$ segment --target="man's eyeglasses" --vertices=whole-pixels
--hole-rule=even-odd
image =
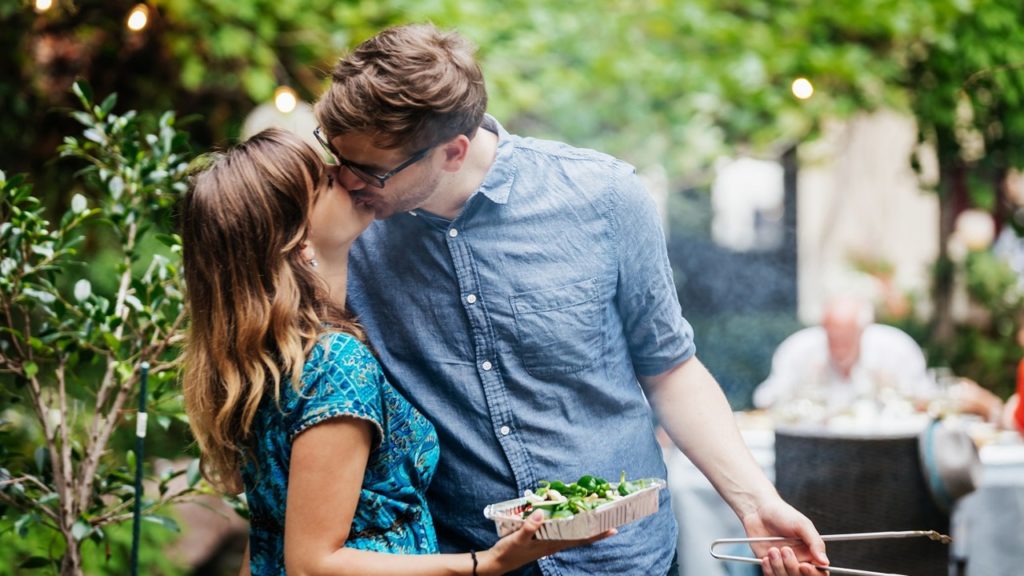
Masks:
[[[403,170],[424,158],[433,146],[427,147],[417,152],[396,167],[382,174],[378,174],[366,166],[350,161],[339,154],[323,135],[321,127],[317,126],[313,133],[318,142],[332,155],[339,165],[347,169],[354,175],[369,186],[384,188],[387,181]]]

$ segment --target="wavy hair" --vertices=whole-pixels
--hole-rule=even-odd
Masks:
[[[411,24],[386,29],[361,44],[351,53],[339,61],[332,71],[332,84],[315,106],[315,115],[329,138],[351,133],[368,134],[379,148],[413,151],[449,140],[461,134],[470,136],[481,123],[488,102],[483,75],[475,58],[475,46],[455,32],[444,32],[430,24]]]
[[[230,494],[242,491],[239,470],[244,461],[255,414],[269,390],[279,402],[282,381],[288,380],[298,388],[305,359],[326,325],[363,337],[353,318],[330,302],[326,286],[300,253],[307,236],[310,211],[326,174],[318,153],[296,136],[283,130],[267,129],[223,153],[214,153],[208,166],[195,176],[182,202],[181,223],[186,301],[190,321],[184,350],[183,391],[190,427],[202,453],[203,475],[217,488]]]

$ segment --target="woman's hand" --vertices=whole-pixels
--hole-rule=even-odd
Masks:
[[[538,510],[529,516],[519,530],[500,539],[491,549],[477,553],[479,564],[477,571],[478,576],[497,576],[546,556],[572,547],[590,544],[616,534],[618,530],[612,529],[591,538],[580,540],[541,540],[533,538],[545,519],[543,512]]]
[[[825,545],[810,520],[780,498],[776,498],[741,519],[749,537],[759,537],[776,536],[789,537],[799,542],[791,546],[773,546],[769,543],[756,543],[751,545],[754,552],[761,559],[761,565],[765,576],[820,576],[825,573],[814,568],[813,564],[826,566],[829,562],[825,552]]]

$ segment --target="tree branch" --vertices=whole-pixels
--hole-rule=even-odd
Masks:
[[[26,497],[28,504],[24,503],[4,492],[0,492],[0,501],[4,501],[13,507],[19,510],[31,509],[40,512],[52,520],[58,525],[53,527],[59,530],[60,520],[58,514],[51,509],[41,504],[37,500]],[[38,485],[48,493],[53,493],[48,487],[40,483],[36,478],[29,476],[25,476],[18,478],[0,482],[0,487],[7,485],[19,483],[21,481],[30,481]]]
[[[70,415],[67,409],[67,402],[65,368],[64,360],[60,359],[56,371],[58,394],[58,399],[61,418],[59,425],[61,434],[60,453],[61,467],[59,477],[56,470],[54,476],[57,481],[57,486],[60,493],[67,496],[63,503],[65,521],[68,526],[72,525],[78,515],[78,511],[86,505],[86,500],[74,500],[72,459],[69,429],[69,421]]]
[[[197,494],[193,488],[187,488],[183,490],[163,497],[145,508],[141,513],[144,514],[151,512],[172,503],[187,502],[192,499],[197,498],[203,494]],[[120,505],[118,507],[106,513],[91,520],[90,524],[95,527],[100,527],[109,524],[123,522],[132,518],[134,513],[112,514],[117,510],[125,507]],[[134,502],[130,500],[122,504],[126,505]]]
[[[128,379],[121,387],[113,404],[104,411],[104,405],[116,381],[115,360],[108,354],[107,369],[97,396],[93,424],[90,430],[89,443],[86,449],[86,456],[80,469],[78,484],[79,502],[87,502],[93,486],[94,475],[125,397],[125,387],[133,385],[134,377]],[[134,246],[137,226],[134,222],[128,226],[128,235],[124,244],[125,248],[124,269],[120,279],[115,306],[115,314],[121,321],[114,333],[115,338],[121,338],[130,308],[125,303],[130,288],[131,276],[131,262],[130,253]]]

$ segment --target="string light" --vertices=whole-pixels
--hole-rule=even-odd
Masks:
[[[148,24],[149,9],[147,5],[143,4],[138,4],[130,12],[125,25],[133,32],[138,32],[144,29]]]
[[[807,79],[802,77],[794,80],[791,86],[792,93],[797,98],[803,100],[809,99],[814,94],[814,88],[811,82]]]
[[[296,92],[288,86],[281,85],[275,90],[274,99],[275,106],[281,113],[288,114],[295,110],[298,100]]]
[[[40,13],[44,12],[52,8],[53,4],[53,0],[35,0],[35,10]]]

